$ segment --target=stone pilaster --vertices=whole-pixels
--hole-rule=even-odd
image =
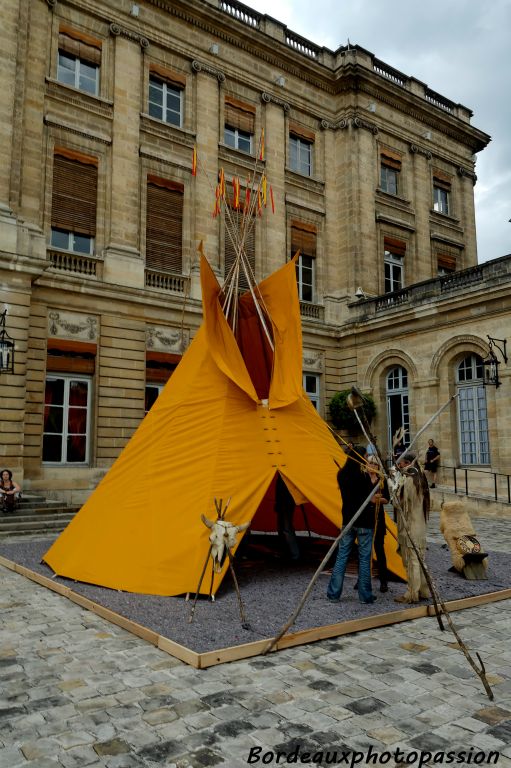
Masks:
[[[128,39],[119,35],[115,39],[114,110],[113,125],[111,192],[110,209],[110,231],[104,255],[104,281],[141,287],[144,283],[144,266],[139,249],[140,206],[139,143],[142,56],[140,44],[135,40]]]

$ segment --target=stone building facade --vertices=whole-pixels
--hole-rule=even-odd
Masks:
[[[374,396],[378,410],[375,427],[385,447],[399,422],[413,435],[450,396],[458,395],[432,428],[446,464],[488,467],[511,473],[510,369],[500,364],[501,388],[481,386],[489,336],[505,339],[510,320],[511,257],[477,264],[474,208],[475,158],[490,138],[471,124],[472,113],[354,45],[332,52],[298,36],[276,21],[234,0],[118,0],[90,3],[85,0],[14,0],[4,9],[0,53],[3,88],[0,98],[0,310],[7,309],[6,327],[16,344],[15,372],[0,374],[0,455],[26,487],[79,502],[87,497],[133,433],[201,324],[201,310],[197,247],[200,240],[220,281],[230,260],[224,223],[212,215],[217,172],[244,180],[264,170],[272,187],[275,208],[258,221],[250,250],[257,279],[263,278],[301,248],[297,271],[304,332],[304,387],[324,417],[332,394],[355,383]],[[258,159],[264,135],[264,160]]]

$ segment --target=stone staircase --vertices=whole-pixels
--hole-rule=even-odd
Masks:
[[[15,512],[11,514],[0,513],[0,540],[4,540],[12,537],[36,535],[42,538],[60,533],[66,527],[80,507],[68,505],[60,501],[54,500],[48,500],[42,496],[23,494],[22,499]]]

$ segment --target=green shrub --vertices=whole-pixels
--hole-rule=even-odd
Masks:
[[[352,433],[360,432],[360,427],[354,412],[347,406],[347,398],[352,389],[346,389],[335,394],[332,398],[329,405],[330,415],[331,420],[334,426],[339,429],[344,429]],[[364,412],[369,423],[372,421],[376,414],[376,408],[373,397],[369,394],[364,394]]]

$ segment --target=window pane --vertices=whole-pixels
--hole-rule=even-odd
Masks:
[[[52,379],[46,381],[45,390],[45,404],[54,405],[63,405],[64,401],[64,379],[60,379],[50,380]]]
[[[60,406],[54,406],[46,405],[44,411],[44,433],[56,433],[61,434],[63,429],[63,408]]]
[[[290,142],[290,165],[291,169],[296,170],[298,169],[298,141],[295,137],[291,137]]]
[[[96,96],[97,90],[97,82],[95,77],[92,79],[86,76],[80,75],[79,80],[79,89],[89,93]]]
[[[236,141],[235,130],[230,128],[226,126],[224,130],[224,143],[232,148],[236,148]]]
[[[381,186],[382,190],[390,194],[397,195],[397,185],[398,173],[396,170],[383,165],[381,167]]]
[[[87,421],[87,411],[83,408],[70,408],[68,414],[68,434],[85,434]]]
[[[146,385],[145,392],[145,412],[147,413],[154,404],[160,393],[162,387],[158,385]]]
[[[67,462],[84,462],[86,455],[86,435],[72,435],[67,437],[67,456],[66,458]]]
[[[163,84],[151,79],[149,87],[149,100],[153,102],[158,104],[163,105]]]
[[[94,66],[82,61],[79,61],[79,88],[95,95],[97,93],[98,73],[98,67]]]
[[[89,236],[74,234],[73,239],[72,246],[73,244],[72,250],[78,253],[91,254],[92,250],[92,245],[93,239]]]
[[[58,62],[57,77],[58,81],[74,86],[75,85],[76,59],[59,52]]]
[[[163,118],[163,109],[161,105],[156,104],[153,102],[149,102],[149,115],[158,119],[162,120]]]
[[[87,406],[88,392],[88,383],[84,381],[70,381],[69,404],[71,406]]]
[[[45,462],[61,462],[62,454],[62,437],[59,435],[43,435],[43,445],[42,460]]]
[[[178,126],[179,127],[181,122],[180,113],[170,109],[167,109],[166,114],[166,122],[172,125]]]
[[[54,247],[66,250],[69,250],[69,232],[53,228],[52,227],[51,236],[51,245]]]
[[[238,140],[238,149],[247,153],[251,153],[252,146],[252,142],[251,135],[245,132],[239,131]]]

